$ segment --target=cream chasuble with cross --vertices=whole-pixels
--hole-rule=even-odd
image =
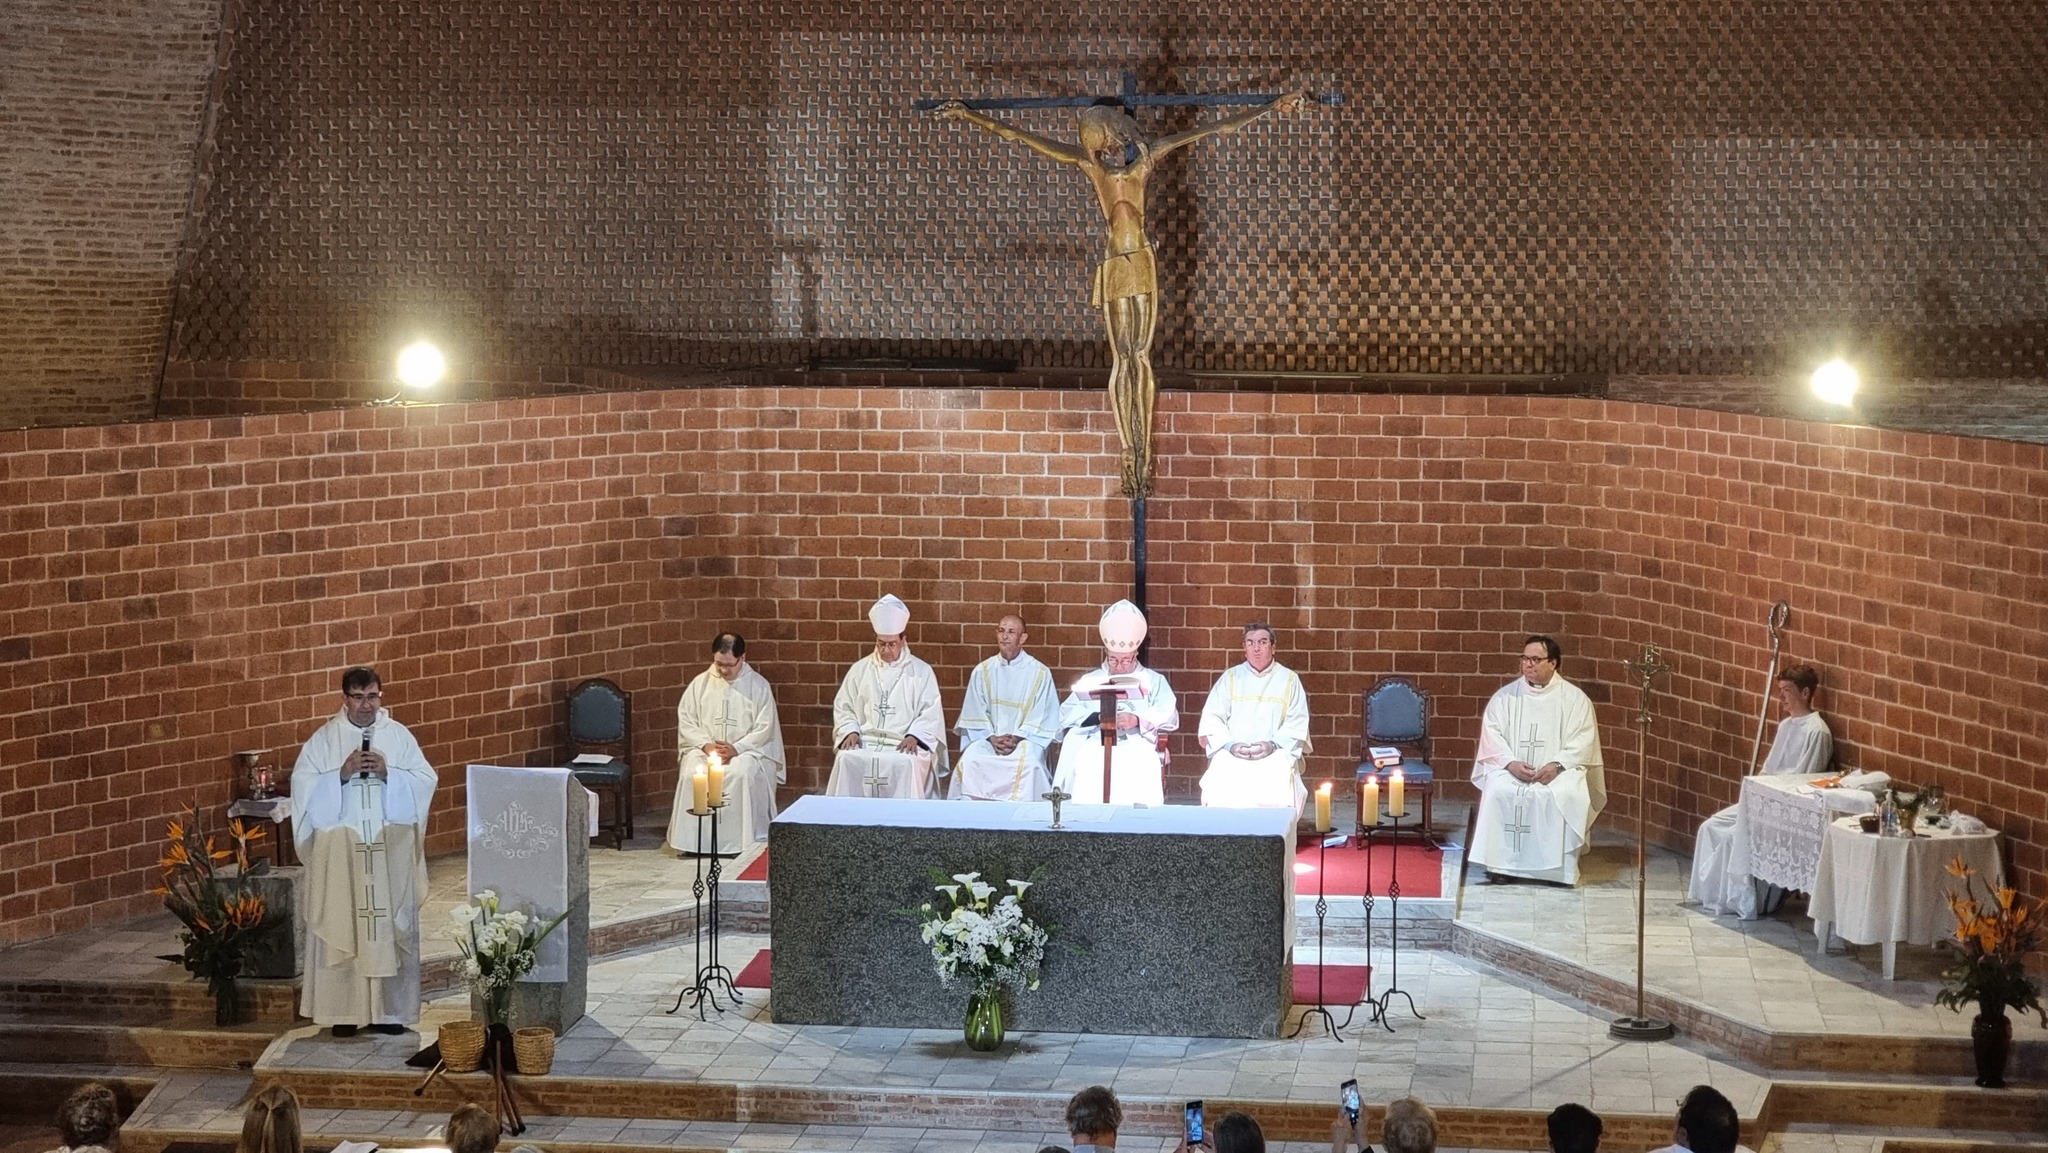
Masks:
[[[904,799],[932,799],[939,796],[938,784],[951,770],[939,687],[932,668],[905,648],[893,665],[871,654],[852,665],[834,699],[834,745],[855,733],[862,738],[857,749],[837,751],[825,794],[839,796],[883,796]],[[894,750],[906,735],[916,738],[924,747],[909,755]]]
[[[422,830],[437,777],[409,732],[381,710],[371,732],[372,748],[386,757],[389,780],[368,776],[343,780],[338,769],[350,752],[360,748],[364,730],[348,722],[345,712],[325,724],[303,747],[293,772],[294,840],[306,869],[305,964],[300,1011],[318,1024],[414,1024],[420,1018],[419,911],[427,890]]]
[[[1485,709],[1472,776],[1482,795],[1469,858],[1493,872],[1576,885],[1579,859],[1589,842],[1591,824],[1607,801],[1594,706],[1584,692],[1558,675],[1540,689],[1520,677],[1497,692]],[[1520,781],[1505,770],[1515,760],[1538,768],[1556,761],[1562,769],[1548,785]]]

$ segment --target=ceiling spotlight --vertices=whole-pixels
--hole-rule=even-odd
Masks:
[[[400,351],[397,363],[398,380],[409,389],[420,390],[430,389],[440,382],[446,373],[446,360],[436,346],[425,340],[419,340]]]
[[[1828,362],[1815,370],[1811,378],[1811,388],[1816,397],[1827,403],[1845,407],[1852,404],[1860,385],[1860,378],[1856,369],[1840,358]]]

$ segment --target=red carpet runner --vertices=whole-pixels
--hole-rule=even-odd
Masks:
[[[1442,852],[1428,850],[1418,842],[1405,839],[1397,843],[1380,842],[1372,848],[1372,891],[1377,898],[1387,895],[1387,884],[1397,861],[1403,897],[1434,898],[1441,895]],[[1328,897],[1361,897],[1365,894],[1367,854],[1351,843],[1328,850],[1326,861],[1329,873],[1324,891]],[[1295,867],[1297,895],[1312,896],[1316,893],[1317,848],[1312,839],[1298,850]],[[768,854],[764,848],[762,854],[746,866],[736,878],[742,881],[766,881],[768,873]]]

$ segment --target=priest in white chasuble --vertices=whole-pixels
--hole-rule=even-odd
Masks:
[[[711,665],[688,684],[677,705],[679,781],[668,834],[669,847],[682,854],[712,851],[698,844],[699,821],[689,815],[695,774],[706,770],[713,756],[722,765],[725,808],[719,819],[717,853],[732,856],[754,842],[766,842],[776,809],[776,786],[786,782],[786,762],[778,709],[770,684],[746,659],[746,640],[737,633],[721,632],[711,642]],[[709,840],[708,822],[701,833]]]
[[[1197,732],[1210,763],[1200,782],[1203,806],[1250,808],[1292,808],[1299,819],[1308,795],[1299,773],[1301,757],[1310,749],[1308,701],[1298,675],[1275,660],[1277,642],[1271,624],[1254,621],[1243,628],[1244,661],[1227,670],[1210,690]]]
[[[886,594],[869,609],[869,619],[876,637],[875,651],[849,668],[834,699],[835,762],[825,794],[844,796],[880,796],[914,799],[936,799],[950,765],[939,685],[930,666],[910,652],[904,634],[911,615],[903,600]]]
[[[1100,686],[1118,690],[1115,721],[1117,732],[1112,751],[1109,803],[1162,805],[1165,757],[1158,746],[1159,735],[1178,729],[1177,699],[1165,677],[1139,663],[1138,652],[1149,626],[1141,610],[1125,599],[1107,608],[1098,624],[1106,655],[1102,667],[1080,679],[1061,705],[1059,721],[1064,733],[1053,784],[1082,804],[1104,802],[1103,754],[1098,701],[1092,690]]]
[[[428,809],[438,779],[413,736],[382,707],[382,682],[375,670],[352,667],[342,678],[343,708],[303,745],[291,777],[295,846],[306,867],[306,958],[299,1012],[343,1038],[364,1029],[397,1035],[421,1018],[419,912],[427,894],[424,836]]]
[[[1036,800],[1051,788],[1045,753],[1058,734],[1058,707],[1051,671],[1023,649],[1029,635],[1022,617],[1013,614],[1002,617],[996,633],[998,652],[981,663],[970,673],[956,730],[962,737],[962,751],[953,775],[952,796],[971,800]]]
[[[1522,676],[1495,693],[1484,712],[1472,777],[1481,794],[1470,859],[1491,873],[1566,884],[1577,884],[1580,858],[1590,843],[1590,828],[1606,801],[1601,751],[1593,705],[1584,692],[1560,676],[1561,648],[1553,638],[1539,635],[1528,637],[1520,657]]]

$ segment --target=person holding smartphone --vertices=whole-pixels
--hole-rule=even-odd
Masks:
[[[1265,1153],[1266,1147],[1262,1131],[1256,1120],[1244,1113],[1234,1111],[1227,1113],[1211,1127],[1202,1124],[1201,1102],[1189,1102],[1184,1140],[1176,1153]]]

